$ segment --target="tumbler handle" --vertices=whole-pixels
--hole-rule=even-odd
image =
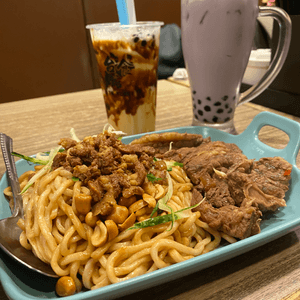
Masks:
[[[287,56],[290,44],[291,38],[291,33],[292,27],[290,18],[286,11],[280,8],[274,7],[259,7],[259,17],[264,17],[271,16],[278,22],[280,30],[278,44],[275,55],[267,71],[261,79],[254,85],[243,93],[241,93],[239,98],[238,105],[243,104],[252,100],[264,91],[271,84],[278,74],[282,67],[284,63]]]

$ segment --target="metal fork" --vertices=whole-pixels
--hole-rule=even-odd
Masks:
[[[3,133],[0,133],[0,138],[1,148],[7,172],[6,173],[8,183],[11,187],[14,199],[14,204],[12,216],[5,219],[0,220],[0,247],[9,255],[19,262],[31,269],[47,276],[54,277],[58,277],[51,268],[51,266],[43,262],[30,251],[22,247],[19,241],[19,238],[22,231],[17,224],[17,222],[23,215],[23,201],[20,192],[20,188],[14,159],[11,153],[13,150],[13,142],[11,138]]]

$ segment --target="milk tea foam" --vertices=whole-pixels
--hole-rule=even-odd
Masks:
[[[140,28],[136,27],[120,29],[117,25],[115,28],[107,27],[100,31],[95,31],[91,30],[93,45],[96,54],[100,75],[100,82],[104,97],[107,113],[108,121],[115,129],[124,131],[128,134],[134,134],[156,130],[155,129],[156,95],[157,81],[157,73],[159,50],[159,40],[160,26]]]
[[[251,50],[255,32],[255,25],[257,14],[257,0],[182,0],[182,39],[184,59],[188,70],[193,100],[194,126],[197,122],[220,123],[227,122],[233,118],[235,107],[237,103],[240,85],[246,68]]]

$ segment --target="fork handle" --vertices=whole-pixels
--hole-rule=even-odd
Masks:
[[[21,194],[19,182],[15,163],[14,159],[11,153],[12,153],[13,149],[13,141],[10,137],[3,133],[0,133],[0,141],[2,153],[7,172],[7,176],[8,182],[11,187],[14,199],[14,208],[12,216],[23,215],[23,202]]]

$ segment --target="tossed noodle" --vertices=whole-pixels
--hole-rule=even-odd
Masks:
[[[89,189],[82,185],[81,181],[73,181],[72,173],[60,167],[43,175],[31,186],[23,196],[23,201],[25,217],[19,220],[18,224],[23,231],[20,237],[20,242],[24,248],[32,250],[36,256],[50,265],[58,276],[71,276],[75,282],[77,292],[81,291],[83,286],[87,289],[95,289],[141,275],[194,257],[213,250],[220,245],[221,234],[200,220],[200,212],[193,212],[187,209],[185,217],[174,221],[173,227],[170,222],[146,228],[126,230],[137,221],[147,220],[150,216],[157,201],[165,195],[168,187],[160,184],[149,184],[143,188],[145,192],[140,199],[133,203],[128,205],[129,217],[121,224],[117,224],[108,218],[105,220],[99,216],[93,216],[92,211],[81,215],[77,210],[73,200],[79,195],[88,197],[90,193]],[[173,193],[167,204],[175,211],[191,206],[192,184],[181,167],[174,165],[169,173],[172,179]],[[21,187],[26,185],[33,172],[27,172],[21,176]],[[5,191],[6,196],[12,197],[8,187]],[[235,242],[233,238],[223,236],[231,242]]]

